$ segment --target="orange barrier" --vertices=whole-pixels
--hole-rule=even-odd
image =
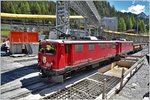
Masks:
[[[37,43],[38,41],[38,32],[17,32],[14,31],[10,32],[10,37],[9,35],[10,39],[10,43]]]

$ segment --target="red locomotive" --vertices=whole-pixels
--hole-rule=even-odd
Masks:
[[[41,42],[39,47],[38,62],[39,67],[40,65],[41,73],[42,77],[48,77],[52,80],[57,81],[63,81],[64,75],[65,75],[72,72],[72,71],[76,71],[76,70],[88,67],[92,67],[99,66],[99,62],[104,59],[112,57],[114,57],[117,55],[118,55],[132,51],[133,51],[133,42],[129,41],[78,41],[60,40],[47,40],[42,42]]]

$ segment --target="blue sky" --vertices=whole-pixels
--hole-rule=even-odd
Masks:
[[[133,1],[129,0],[107,0],[109,1],[111,6],[114,5],[115,9],[122,12],[130,12],[135,14],[139,14],[139,13],[143,12],[147,15],[150,15],[149,7],[150,5],[148,1],[149,0],[131,0]]]

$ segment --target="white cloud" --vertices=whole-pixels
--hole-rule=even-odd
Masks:
[[[124,13],[125,12],[130,12],[136,14],[138,14],[145,11],[145,6],[143,5],[134,5],[136,6],[133,5],[129,7],[128,6],[128,10],[122,10],[120,11]]]
[[[124,13],[125,12],[129,12],[126,10],[122,10],[120,11]]]

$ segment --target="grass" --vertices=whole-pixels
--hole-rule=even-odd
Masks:
[[[1,30],[1,36],[5,36],[9,37],[9,35],[10,31],[5,30]]]

